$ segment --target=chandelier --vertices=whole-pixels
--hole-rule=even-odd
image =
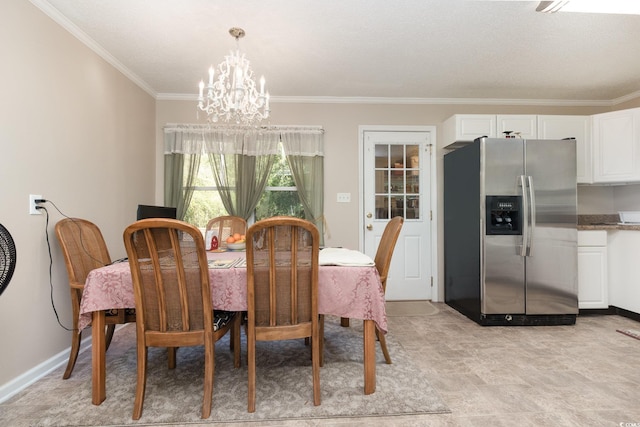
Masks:
[[[228,31],[236,40],[236,50],[230,52],[218,66],[217,71],[211,66],[209,70],[209,78],[207,87],[202,80],[199,85],[198,109],[207,113],[209,122],[222,122],[249,125],[267,118],[269,114],[269,93],[265,91],[265,80],[263,75],[260,79],[258,89],[253,77],[253,72],[248,61],[239,49],[239,39],[245,36],[244,29],[234,27]]]

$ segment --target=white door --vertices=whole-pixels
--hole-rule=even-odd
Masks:
[[[431,155],[430,132],[398,131],[365,131],[363,135],[363,162],[364,252],[373,258],[385,227],[390,218],[400,215],[406,218],[393,254],[390,272],[387,280],[386,295],[387,300],[424,300],[431,299],[432,274],[431,255],[431,206],[430,181]]]

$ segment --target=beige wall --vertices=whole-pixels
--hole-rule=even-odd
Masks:
[[[39,194],[52,201],[65,215],[87,218],[101,227],[114,259],[124,256],[122,234],[124,227],[134,220],[137,203],[154,203],[154,183],[155,100],[26,0],[3,0],[0,4],[0,42],[2,54],[0,73],[0,222],[11,232],[17,248],[17,267],[11,283],[0,297],[0,391],[12,380],[60,353],[67,358],[71,334],[58,326],[50,298],[49,257],[45,235],[46,215],[33,216],[28,214],[28,194]],[[51,204],[46,204],[50,215],[48,229],[53,259],[53,297],[60,320],[66,327],[71,325],[69,294],[65,270],[53,227],[62,217]],[[91,355],[86,352],[82,357],[86,361]]]

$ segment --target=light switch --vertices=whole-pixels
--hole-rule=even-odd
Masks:
[[[337,193],[337,202],[342,203],[346,203],[350,202],[350,193]]]

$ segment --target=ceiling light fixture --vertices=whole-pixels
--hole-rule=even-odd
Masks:
[[[269,117],[269,93],[265,91],[265,80],[263,75],[260,79],[260,86],[258,90],[249,61],[245,57],[244,53],[239,52],[239,39],[245,36],[245,30],[233,27],[228,31],[236,40],[236,50],[230,52],[218,66],[217,71],[211,66],[209,70],[209,77],[207,87],[202,80],[199,85],[198,108],[207,113],[209,122],[221,122],[251,125]]]
[[[574,0],[570,1],[541,1],[535,11],[542,12],[552,13],[559,12],[572,12],[595,13],[622,14],[640,14],[640,2],[625,0]]]

